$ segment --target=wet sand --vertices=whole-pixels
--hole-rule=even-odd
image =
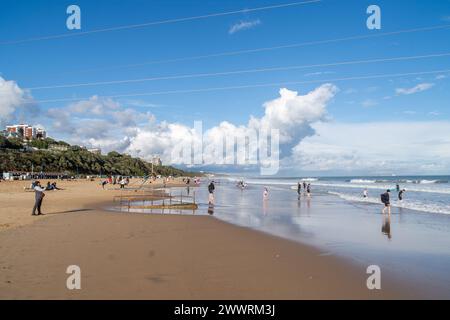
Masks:
[[[418,297],[393,280],[383,282],[381,291],[366,289],[366,270],[337,257],[325,255],[318,249],[220,221],[214,217],[197,215],[156,215],[109,212],[101,209],[118,191],[102,190],[97,182],[78,181],[60,183],[67,190],[48,192],[43,207],[46,216],[35,218],[30,215],[34,194],[22,191],[27,182],[0,182],[0,197],[2,205],[0,214],[0,258],[0,299],[317,299],[352,299],[413,298]],[[70,291],[66,287],[66,268],[70,265],[77,265],[81,267],[82,289]]]

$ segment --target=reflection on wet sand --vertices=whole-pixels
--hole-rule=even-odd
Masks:
[[[263,202],[263,208],[262,206],[263,211],[263,215],[266,216],[268,212],[268,210],[267,199],[264,199]]]
[[[214,205],[211,203],[209,203],[208,207],[208,211],[207,211],[209,215],[213,215],[214,213]]]
[[[412,277],[416,278],[431,272],[433,285],[440,288],[450,280],[447,271],[450,266],[450,236],[450,217],[443,215],[439,216],[416,213],[408,209],[400,208],[394,210],[392,217],[386,214],[381,217],[382,223],[380,236],[380,206],[370,203],[356,204],[316,189],[312,197],[303,194],[299,197],[297,192],[287,187],[269,184],[270,196],[267,191],[266,201],[261,194],[261,186],[250,185],[243,190],[236,188],[234,184],[221,183],[217,185],[214,196],[210,195],[205,185],[191,190],[200,204],[198,210],[144,210],[134,209],[133,212],[156,213],[192,214],[209,215],[227,222],[259,230],[274,235],[314,245],[337,255],[346,256],[367,266],[375,261],[379,265],[394,272],[408,268],[408,276],[399,271],[399,276],[407,278]],[[391,219],[395,225],[396,239],[392,239]],[[418,255],[423,255],[424,259],[417,260]]]
[[[389,214],[383,214],[382,228],[381,230],[383,234],[387,236],[390,241],[392,237],[391,230],[391,215]]]

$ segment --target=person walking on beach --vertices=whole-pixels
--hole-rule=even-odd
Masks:
[[[306,188],[307,196],[310,197],[311,195],[311,186],[308,182],[308,184]]]
[[[298,196],[302,195],[301,194],[301,184],[302,183],[298,182],[297,189]]]
[[[209,185],[208,186],[208,192],[211,194],[213,194],[215,189],[214,181],[211,181]]]
[[[214,181],[210,181],[212,182],[208,185],[209,199],[209,204],[213,204],[214,202],[214,192],[215,188]]]
[[[391,214],[390,197],[390,190],[388,189],[385,193],[381,194],[381,201],[384,205],[383,210],[382,208],[382,212],[384,215],[387,208],[389,216]]]
[[[35,203],[32,212],[33,217],[35,214],[36,216],[36,210],[38,211],[37,215],[42,215],[41,208],[42,202],[45,195],[44,190],[45,192],[45,188],[42,188],[39,181],[36,181],[35,184],[34,188],[33,188],[35,192]]]
[[[365,190],[364,188],[363,194],[363,198],[367,198],[368,196],[368,192],[367,187]]]
[[[402,189],[398,194],[398,200],[401,201],[403,200],[403,195],[406,190],[404,189]]]

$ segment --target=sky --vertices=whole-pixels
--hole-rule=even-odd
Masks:
[[[23,122],[44,127],[52,138],[90,147],[100,147],[105,152],[115,150],[148,159],[157,154],[169,163],[173,146],[183,142],[186,137],[198,138],[193,122],[202,121],[204,145],[212,144],[221,135],[246,135],[250,130],[277,129],[280,133],[280,175],[448,174],[450,165],[450,0],[392,0],[388,1],[340,0],[305,1],[272,0],[208,1],[181,0],[123,1],[46,1],[0,0],[0,126]],[[68,30],[66,8],[73,3],[81,8],[81,30]],[[381,10],[381,29],[369,30],[366,25],[368,5],[377,4]],[[211,166],[207,162],[203,168],[253,172],[253,166]]]

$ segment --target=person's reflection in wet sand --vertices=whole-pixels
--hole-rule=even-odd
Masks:
[[[399,216],[398,223],[402,223],[404,220],[404,212],[402,207],[399,207]]]
[[[263,200],[263,205],[262,207],[263,211],[263,215],[266,216],[268,211],[267,208],[268,210],[267,202],[266,200],[267,199]]]
[[[300,216],[301,216],[301,210],[302,212],[301,207],[301,203],[302,205],[301,201],[301,197],[299,194],[297,204],[297,215]]]
[[[311,200],[308,196],[307,201],[307,214],[308,218],[310,216]]]
[[[383,214],[382,227],[381,231],[382,231],[383,234],[387,236],[390,241],[392,237],[391,230],[391,215],[389,214]]]
[[[214,206],[211,202],[208,206],[208,213],[209,215],[213,215],[214,213]]]

